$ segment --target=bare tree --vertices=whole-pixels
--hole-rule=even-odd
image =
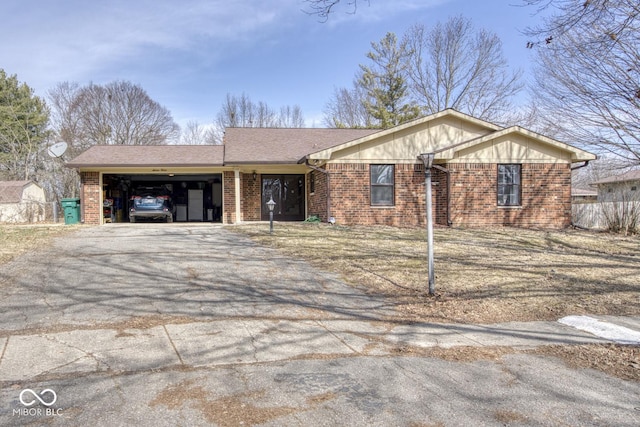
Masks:
[[[501,40],[496,34],[485,30],[475,30],[470,19],[459,16],[449,19],[445,24],[439,23],[429,31],[423,24],[416,24],[405,33],[404,40],[410,53],[407,68],[412,94],[427,114],[438,112],[447,108],[452,108],[479,118],[491,121],[504,122],[507,114],[513,110],[512,99],[522,88],[520,81],[521,71],[509,72],[509,65],[503,53]]]
[[[62,82],[48,93],[54,110],[54,129],[59,137],[66,141],[75,148],[84,149],[95,144],[134,145],[158,145],[173,141],[179,136],[179,127],[173,120],[169,111],[151,99],[141,87],[125,81],[118,81],[103,86],[92,84],[82,87],[74,83]]]
[[[119,144],[142,145],[164,144],[178,138],[180,128],[173,120],[168,110],[152,100],[141,87],[128,82],[113,82],[104,86],[92,84],[81,87],[78,83],[62,82],[49,91],[48,97],[51,108],[53,139],[67,142],[68,148],[64,158],[71,159],[94,144]],[[77,195],[79,190],[78,176],[75,171],[64,167],[54,159],[46,163],[42,179],[50,201]]]
[[[82,112],[81,125],[87,138],[99,144],[130,145],[158,145],[173,141],[179,136],[179,127],[173,120],[170,113],[167,109],[151,99],[141,86],[124,81],[117,81],[104,86],[92,84],[80,89],[77,94],[77,107]]]
[[[544,12],[548,15],[544,18],[541,25],[526,28],[525,33],[532,38],[527,44],[528,49],[541,45],[550,44],[562,37],[569,31],[573,30],[580,25],[593,26],[601,30],[603,35],[609,36],[618,34],[628,29],[638,28],[634,22],[640,12],[640,7],[637,1],[632,0],[522,0],[523,6],[535,7],[537,14]],[[615,20],[614,16],[620,18]]]
[[[260,128],[273,127],[304,127],[305,125],[303,114],[301,109],[298,105],[281,107],[279,113],[267,104],[261,101],[256,103],[251,100],[249,96],[244,93],[238,96],[227,94],[222,106],[216,117],[215,124],[218,134],[218,139],[221,139],[221,134],[226,127],[256,127]]]
[[[364,100],[367,94],[355,81],[352,89],[344,88],[334,88],[334,92],[332,96],[325,106],[323,120],[325,125],[332,128],[374,128],[374,119],[366,108]]]
[[[625,162],[621,162],[619,158],[610,156],[604,156],[592,162],[586,167],[574,170],[572,174],[572,186],[576,188],[587,189],[592,188],[591,184],[605,178],[625,173],[630,170]]]
[[[545,36],[545,43],[532,43],[528,46],[537,48],[537,62],[534,86],[532,93],[543,112],[546,122],[555,127],[562,138],[582,145],[599,153],[617,156],[629,165],[640,165],[640,6],[637,1],[625,0],[610,1],[598,0],[582,1],[563,0],[549,3],[557,6],[559,12],[545,20],[545,26],[529,33]]]
[[[180,143],[188,145],[214,145],[218,143],[214,128],[211,126],[202,126],[196,121],[189,121],[182,130],[181,134]]]
[[[322,22],[326,22],[331,14],[342,0],[303,0],[303,2],[309,5],[307,9],[303,9],[307,14],[318,16]],[[357,10],[358,0],[346,0],[345,2],[347,6],[347,13],[355,13]],[[368,4],[369,4],[369,0],[360,0]]]
[[[278,118],[278,127],[289,128],[301,128],[305,127],[305,123],[304,116],[302,112],[301,107],[298,105],[290,106],[289,105],[281,107],[280,112]]]
[[[277,119],[275,111],[264,102],[254,103],[249,96],[244,93],[238,96],[227,94],[221,109],[216,118],[216,123],[221,130],[227,127],[276,127]]]

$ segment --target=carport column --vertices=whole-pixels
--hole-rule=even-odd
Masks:
[[[237,168],[234,171],[235,196],[235,223],[241,223],[241,193],[240,172]]]

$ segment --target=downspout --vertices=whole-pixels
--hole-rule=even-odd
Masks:
[[[433,164],[432,167],[442,171],[446,174],[447,189],[446,212],[447,224],[450,228],[452,226],[451,213],[451,185],[450,170],[441,166]]]
[[[327,222],[329,222],[331,215],[331,199],[330,195],[331,193],[330,188],[331,190],[330,181],[330,173],[326,170],[318,167],[309,163],[309,159],[305,159],[305,163],[307,167],[311,168],[311,169],[322,173],[326,175],[327,189],[327,209]]]
[[[572,171],[580,169],[585,167],[589,165],[589,160],[585,160],[587,161],[584,161],[584,164],[577,166],[573,166],[569,169]],[[573,222],[573,214],[572,212],[571,224],[571,226],[576,228],[583,229],[587,229],[578,225]],[[571,204],[572,206],[572,210],[573,212],[573,199]]]

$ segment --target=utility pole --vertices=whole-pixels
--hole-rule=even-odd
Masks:
[[[425,198],[427,226],[427,237],[428,277],[428,292],[431,296],[435,295],[435,282],[434,261],[433,238],[433,226],[432,203],[432,187],[431,170],[433,163],[434,153],[428,153],[419,155],[419,158],[423,161],[425,169]]]

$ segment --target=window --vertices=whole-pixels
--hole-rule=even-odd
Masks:
[[[371,205],[376,206],[394,206],[394,165],[370,165],[370,179]]]
[[[497,201],[498,206],[521,206],[521,165],[517,164],[498,164]]]

